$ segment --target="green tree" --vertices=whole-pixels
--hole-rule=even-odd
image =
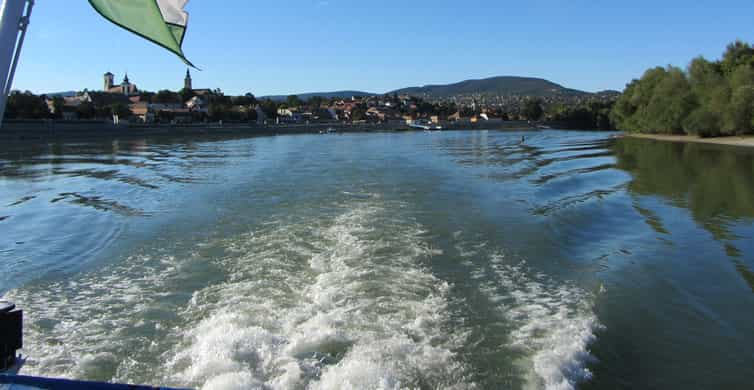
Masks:
[[[262,110],[267,118],[273,119],[277,118],[278,104],[274,101],[270,99],[265,99],[259,104]]]
[[[95,118],[96,114],[96,108],[93,103],[89,102],[83,102],[75,109],[80,119],[91,119]]]
[[[195,96],[196,96],[193,90],[183,88],[179,93],[178,93],[180,97],[181,103],[185,103]]]
[[[712,62],[700,57],[693,59],[685,72],[673,67],[649,69],[641,79],[632,81],[618,100],[611,114],[613,120],[620,129],[637,132],[681,133],[696,134],[702,136],[711,136],[754,133],[754,49],[747,43],[737,41],[729,45],[719,61]]]
[[[48,118],[50,115],[50,111],[45,101],[42,97],[35,95],[29,91],[22,92],[18,91],[13,91],[7,100],[6,115],[8,118],[29,119],[37,119]]]
[[[292,108],[299,107],[303,104],[302,100],[296,95],[291,95],[287,97],[286,102],[288,106],[288,107]]]
[[[361,121],[366,119],[366,109],[365,109],[361,107],[356,107],[352,109],[351,114],[351,120],[354,121]]]
[[[116,115],[122,120],[129,118],[132,114],[130,108],[126,104],[122,103],[115,103],[108,106],[111,115]]]
[[[537,99],[527,99],[524,104],[523,111],[524,116],[529,120],[535,121],[540,119],[543,115],[544,111],[541,100]]]
[[[554,121],[561,127],[570,129],[593,130],[610,130],[615,129],[610,118],[610,113],[615,102],[609,101],[591,101],[584,104],[574,107],[559,106],[553,109],[554,111],[549,113],[550,120]]]
[[[674,67],[668,67],[663,76],[659,79],[645,108],[643,123],[649,131],[663,133],[683,133],[683,122],[693,110],[697,103],[687,79],[681,69]]]
[[[211,103],[208,107],[208,117],[212,120],[217,121],[222,120],[226,120],[230,118],[230,109],[227,105],[215,103]]]
[[[727,75],[731,74],[737,69],[741,67],[754,67],[754,49],[747,43],[737,40],[737,41],[728,45],[721,61],[720,62],[720,67],[723,73]]]
[[[310,107],[311,110],[314,111],[319,110],[320,106],[325,102],[324,98],[320,96],[314,96],[309,99],[307,103]]]
[[[152,98],[152,103],[165,104],[177,104],[183,102],[182,98],[180,94],[172,91],[166,90],[159,90]]]

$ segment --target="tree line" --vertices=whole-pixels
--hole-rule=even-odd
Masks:
[[[728,45],[721,59],[717,61],[710,61],[702,57],[695,58],[685,70],[673,66],[651,68],[641,78],[628,84],[622,96],[618,99],[610,117],[619,129],[631,132],[647,133],[699,135],[703,137],[754,133],[754,47],[740,40]]]

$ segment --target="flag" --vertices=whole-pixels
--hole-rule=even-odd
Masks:
[[[115,24],[160,46],[176,54],[187,64],[194,67],[186,58],[182,49],[182,45],[188,21],[188,13],[183,10],[188,0],[88,0],[94,9],[104,17]]]

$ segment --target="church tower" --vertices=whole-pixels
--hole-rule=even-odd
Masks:
[[[129,96],[131,92],[130,87],[131,85],[127,74],[126,72],[124,79],[121,84],[123,94],[126,94],[124,95]]]
[[[185,75],[184,84],[184,89],[187,90],[192,90],[192,80],[189,69],[187,67],[186,77]]]
[[[104,74],[104,91],[106,92],[110,90],[114,85],[114,76],[112,73],[108,72]]]

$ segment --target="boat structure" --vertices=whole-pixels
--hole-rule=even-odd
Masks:
[[[177,55],[189,66],[194,66],[185,58],[181,46],[184,39],[175,35],[176,27],[184,33],[188,20],[188,15],[183,9],[187,0],[157,0],[153,2],[129,2],[117,0],[90,0],[89,3],[105,18],[129,31],[149,31],[145,34],[137,34],[167,49]],[[38,377],[22,375],[22,370],[25,360],[17,354],[23,347],[23,311],[14,304],[0,299],[0,390],[31,390],[35,389],[58,390],[78,389],[101,390],[116,389],[148,390],[161,389],[158,387],[81,381]],[[4,116],[7,99],[10,93],[33,8],[36,0],[3,0],[0,9],[0,127]],[[150,26],[158,26],[163,23],[164,29],[154,28],[150,30],[138,29],[146,23]],[[139,11],[138,6],[143,8],[143,18],[133,17],[134,13]],[[166,15],[161,13],[163,9],[172,11]]]
[[[25,361],[22,357],[18,355],[18,350],[23,349],[23,311],[10,302],[0,300],[0,390],[33,390],[37,389],[56,390],[82,389],[93,390],[144,390],[171,389],[147,386],[81,381],[27,376],[19,374]]]
[[[424,120],[420,119],[419,120],[415,120],[408,123],[409,128],[431,131],[432,130],[442,130],[442,127],[428,120]]]

